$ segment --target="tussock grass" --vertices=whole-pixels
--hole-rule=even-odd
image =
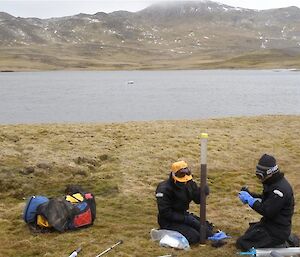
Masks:
[[[300,162],[300,116],[262,116],[260,117],[235,118],[186,121],[164,121],[99,124],[53,124],[31,125],[0,125],[0,238],[1,242],[0,256],[65,256],[81,245],[83,249],[79,256],[93,257],[120,239],[125,241],[106,256],[156,256],[173,253],[179,256],[235,256],[237,250],[234,245],[236,237],[242,234],[250,222],[260,218],[251,209],[241,204],[236,195],[242,185],[248,185],[253,191],[262,189],[253,172],[257,161],[264,152],[274,154],[282,170],[295,189],[296,206],[294,220],[294,231],[300,234],[299,192],[300,188],[299,178]],[[223,248],[219,249],[212,248],[209,244],[205,247],[193,246],[190,252],[178,251],[159,247],[157,243],[150,240],[149,231],[157,226],[156,219],[157,209],[154,194],[157,184],[168,177],[171,163],[179,159],[185,159],[191,166],[195,178],[199,183],[199,145],[201,132],[209,133],[208,154],[208,182],[212,191],[207,200],[207,218],[219,228],[233,236]],[[22,220],[21,216],[25,203],[24,199],[33,194],[45,195],[49,197],[62,195],[66,184],[79,184],[96,194],[97,204],[97,218],[93,227],[76,231],[70,231],[65,233],[33,234]],[[192,204],[190,210],[199,213],[199,206]]]

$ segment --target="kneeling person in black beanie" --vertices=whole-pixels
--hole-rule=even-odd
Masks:
[[[283,173],[279,169],[274,157],[266,154],[264,154],[260,159],[256,168],[256,176],[259,178],[263,185],[263,190],[262,194],[251,193],[247,188],[243,188],[239,195],[240,200],[245,204],[247,204],[258,213],[262,215],[262,217],[260,221],[256,223],[250,223],[250,226],[243,236],[239,237],[236,243],[237,247],[243,250],[247,250],[253,247],[256,248],[268,248],[277,247],[285,243],[288,239],[291,233],[292,219],[294,211],[294,199],[292,187],[285,178]]]
[[[179,161],[172,164],[171,171],[169,178],[158,185],[156,191],[156,196],[158,208],[158,222],[161,229],[165,229],[177,231],[186,237],[190,244],[198,243],[200,240],[200,218],[188,212],[190,202],[193,201],[197,204],[200,204],[200,188],[193,179],[191,172],[186,162],[182,161]],[[207,222],[206,231],[206,237],[213,236],[212,225]],[[207,185],[205,189],[207,196],[209,193],[209,189]]]

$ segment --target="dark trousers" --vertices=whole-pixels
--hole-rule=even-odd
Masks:
[[[253,247],[256,248],[272,248],[284,243],[282,240],[279,240],[271,236],[267,230],[265,228],[260,222],[256,223],[251,223],[249,224],[250,226],[247,230],[244,235],[238,238],[236,244],[237,248],[241,249],[245,251],[246,251]]]
[[[165,229],[177,231],[187,238],[186,239],[190,242],[188,243],[192,244],[199,243],[200,239],[200,231],[188,225],[181,223],[174,223],[170,224],[168,226],[163,228],[164,229]]]
[[[190,225],[182,223],[170,223],[164,226],[159,226],[162,228],[160,229],[165,229],[177,231],[187,238],[186,239],[190,242],[188,243],[192,244],[199,243],[200,239],[200,218],[194,215],[192,215],[196,218],[197,222],[196,222],[192,225]],[[206,238],[213,235],[213,224],[206,221]]]

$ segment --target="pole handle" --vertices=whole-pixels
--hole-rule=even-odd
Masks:
[[[200,163],[203,164],[207,164],[207,148],[208,134],[206,133],[201,133],[201,159]]]

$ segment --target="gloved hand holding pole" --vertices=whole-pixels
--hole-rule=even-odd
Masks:
[[[206,193],[205,193],[207,174],[207,148],[208,134],[206,133],[201,133],[201,161],[200,159],[201,165],[201,169],[200,176],[201,180],[200,184],[201,188],[201,194],[200,199],[201,197],[200,212],[200,244],[205,244],[206,238]]]

